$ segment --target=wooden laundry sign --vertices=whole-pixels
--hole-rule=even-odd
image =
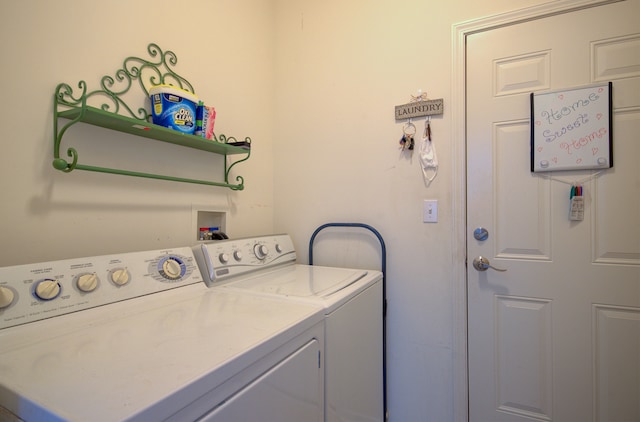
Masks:
[[[443,114],[444,107],[443,106],[443,99],[437,99],[435,100],[429,100],[417,101],[401,105],[395,106],[395,119],[399,120],[432,115],[439,115]]]

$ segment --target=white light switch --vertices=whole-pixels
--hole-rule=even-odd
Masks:
[[[424,200],[423,207],[423,223],[436,223],[438,220],[438,200]]]

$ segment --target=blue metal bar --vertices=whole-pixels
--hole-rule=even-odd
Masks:
[[[376,236],[380,244],[381,250],[381,271],[383,275],[382,285],[383,291],[383,301],[382,305],[383,315],[383,387],[384,417],[388,421],[387,390],[387,375],[386,330],[387,301],[386,296],[386,245],[380,233],[372,226],[362,223],[337,223],[324,224],[318,227],[311,236],[309,243],[309,265],[313,265],[313,246],[316,236],[324,229],[330,227],[349,227],[362,228],[370,231]]]

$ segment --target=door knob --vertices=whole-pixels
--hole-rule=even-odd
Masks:
[[[489,260],[485,257],[479,256],[473,260],[473,267],[478,271],[485,271],[490,268],[494,269],[494,270],[502,272],[506,271],[506,269],[503,269],[497,268],[491,265]]]

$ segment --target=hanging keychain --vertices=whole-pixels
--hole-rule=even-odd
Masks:
[[[404,125],[403,130],[403,135],[399,143],[401,147],[402,151],[408,150],[413,152],[415,142],[414,141],[414,136],[417,130],[415,126],[409,118],[409,122]]]
[[[425,128],[420,149],[420,159],[423,176],[425,184],[427,188],[437,175],[438,169],[438,162],[435,147],[432,142],[431,136],[430,117],[428,117],[425,122]]]

